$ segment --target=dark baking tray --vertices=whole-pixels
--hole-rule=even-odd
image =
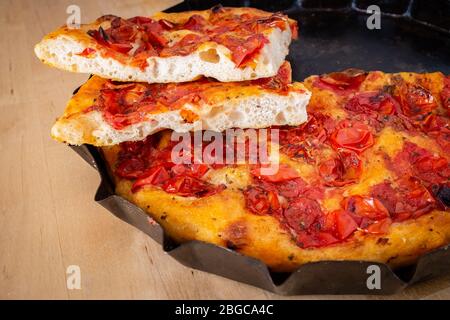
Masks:
[[[282,11],[300,22],[300,40],[291,45],[288,59],[293,67],[294,80],[302,80],[309,75],[329,72],[351,67],[368,70],[428,72],[439,71],[450,74],[450,1],[402,0],[397,1],[377,0],[346,1],[342,0],[300,1],[274,0],[225,1],[191,0],[165,10],[171,12],[209,8],[221,2],[224,6],[251,6],[271,11]],[[162,245],[165,252],[186,266],[215,274],[284,295],[313,294],[390,294],[400,291],[411,284],[447,273],[450,269],[450,249],[446,246],[422,256],[415,265],[395,270],[384,264],[367,261],[325,261],[303,265],[292,273],[273,273],[260,261],[240,254],[229,249],[198,241],[177,244],[165,234],[162,228],[141,209],[115,194],[113,185],[100,152],[94,147],[85,145],[72,148],[100,173],[101,182],[94,199],[119,218],[141,230]],[[375,3],[382,9],[381,30],[370,30],[366,28],[366,6]],[[381,282],[381,289],[369,289],[367,283],[370,273],[367,268],[372,265],[378,266]]]

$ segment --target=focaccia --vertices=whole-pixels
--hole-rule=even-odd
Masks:
[[[286,57],[291,39],[297,37],[297,23],[281,13],[270,13],[252,8],[226,8],[218,6],[209,10],[178,13],[159,13],[152,17],[137,17],[126,19],[110,15],[102,17],[90,24],[82,25],[77,29],[64,26],[49,34],[35,47],[35,54],[46,64],[69,71],[94,74],[109,79],[120,81],[133,81],[153,83],[185,82],[195,80],[202,76],[211,77],[223,82],[248,80],[274,76]]]
[[[220,132],[226,129],[235,127],[244,128],[261,128],[273,125],[297,125],[306,121],[306,106],[310,97],[309,91],[300,83],[291,83],[291,71],[289,63],[285,63],[275,77],[242,82],[231,82],[223,83],[204,78],[193,82],[165,84],[119,83],[95,76],[88,80],[70,100],[63,116],[57,120],[52,129],[52,135],[55,139],[72,145],[89,144],[100,146],[112,145],[127,141],[143,140],[146,136],[164,129],[171,129],[181,132],[200,130],[210,130]]]
[[[450,242],[450,123],[449,116],[450,94],[450,78],[440,73],[420,74],[409,73],[389,74],[351,70],[342,72],[308,78],[304,84],[313,92],[308,108],[309,121],[299,126],[270,128],[279,131],[280,166],[275,174],[262,173],[263,164],[175,164],[171,155],[176,142],[172,141],[170,131],[165,131],[138,142],[127,142],[117,146],[102,148],[106,160],[109,165],[117,193],[143,209],[164,228],[169,235],[179,242],[200,240],[229,248],[262,261],[275,271],[291,271],[305,263],[328,260],[361,260],[383,262],[395,268],[413,263],[422,255]]]

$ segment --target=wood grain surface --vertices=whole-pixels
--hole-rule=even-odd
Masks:
[[[99,182],[98,174],[65,145],[52,141],[49,132],[55,118],[61,114],[73,90],[87,79],[87,75],[69,73],[46,67],[34,56],[33,47],[46,33],[65,23],[67,17],[66,8],[74,3],[81,8],[82,22],[89,22],[101,15],[110,13],[127,17],[150,14],[176,4],[177,0],[71,0],[67,1],[47,0],[0,0],[0,91],[1,118],[0,116],[0,297],[4,299],[260,299],[279,299],[284,298],[250,286],[184,267],[162,252],[161,247],[144,234],[116,218],[92,200]],[[385,297],[367,296],[339,296],[331,298],[346,299],[354,298],[367,299],[424,299],[429,298],[450,299],[450,275],[417,285],[397,295]],[[81,271],[81,289],[69,290],[66,284],[66,268],[71,265],[78,265]],[[331,296],[298,296],[293,299],[327,299]]]

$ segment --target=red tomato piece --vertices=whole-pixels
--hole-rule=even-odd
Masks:
[[[169,173],[167,172],[165,168],[161,166],[156,166],[158,167],[153,167],[151,168],[146,172],[134,183],[131,189],[132,193],[136,192],[146,185],[151,185],[160,186],[167,181],[170,177]]]
[[[380,220],[389,217],[389,212],[379,200],[375,198],[371,197],[367,197],[355,195],[347,198],[343,202],[343,206],[346,211],[354,214],[360,217],[364,217],[373,220]]]
[[[416,84],[405,84],[400,87],[398,100],[399,99],[401,108],[404,114],[409,117],[421,116],[432,112],[438,106],[436,100],[428,89]]]
[[[109,46],[112,49],[117,52],[119,52],[125,54],[129,52],[132,48],[132,45],[128,43],[110,43]]]
[[[152,23],[154,20],[148,17],[137,16],[135,17],[129,18],[128,21],[134,24],[141,25],[147,24],[148,23]]]
[[[253,213],[259,215],[264,215],[269,214],[271,206],[270,202],[268,198],[267,191],[260,187],[256,186],[252,186],[243,191],[246,203],[246,207]]]
[[[426,149],[422,148],[415,144],[410,142],[405,142],[402,151],[397,154],[391,162],[390,165],[394,171],[398,174],[399,177],[410,176],[414,176],[422,180],[427,187],[433,184],[443,184],[447,182],[450,177],[450,163],[443,157],[434,155]]]
[[[343,120],[337,127],[335,131],[331,134],[330,138],[332,146],[339,150],[341,148],[352,150],[356,152],[360,153],[369,148],[374,144],[373,136],[369,129],[364,124],[358,123],[354,123],[347,120]]]
[[[178,176],[173,178],[166,182],[163,187],[164,191],[182,196],[191,196],[200,197],[209,196],[214,194],[223,189],[222,186],[217,187],[209,183],[194,177],[188,176]]]
[[[329,90],[333,91],[338,94],[346,94],[358,90],[361,84],[365,79],[368,74],[360,70],[353,69],[349,69],[341,72],[336,72],[319,76],[314,82],[313,85],[320,88]]]
[[[164,30],[171,30],[176,26],[173,23],[165,19],[161,19],[157,22],[163,27]]]
[[[292,72],[291,67],[289,63],[285,62],[279,69],[275,77],[263,78],[255,80],[252,80],[252,83],[262,86],[264,88],[274,90],[281,90],[286,89],[288,85],[293,81],[291,76]]]
[[[313,233],[303,232],[299,232],[297,235],[297,243],[301,248],[308,249],[306,248],[322,247],[337,243],[339,240],[330,233],[326,232],[319,232]]]
[[[258,33],[247,38],[239,38],[234,36],[228,35],[223,36],[221,35],[214,38],[215,41],[223,45],[229,49],[232,53],[232,61],[239,67],[250,61],[257,55],[264,45],[268,42],[267,38],[263,35]]]
[[[297,232],[301,232],[312,229],[320,230],[321,226],[321,219],[323,216],[320,206],[315,200],[307,199],[309,198],[299,197],[289,204],[289,206],[284,212],[284,216],[288,225],[292,229]]]
[[[167,45],[168,44],[168,40],[163,36],[164,29],[159,22],[153,21],[153,22],[143,25],[144,28],[149,40],[153,47],[163,47]]]
[[[90,49],[89,47],[85,49],[81,52],[76,55],[78,55],[84,57],[89,57],[93,55],[96,51],[95,49],[91,48]]]
[[[260,166],[255,168],[251,170],[251,174],[258,178],[259,179],[270,182],[279,182],[294,179],[299,177],[298,173],[296,170],[289,166],[285,164],[279,164],[279,166],[277,172],[271,175],[263,175],[262,168]]]
[[[396,101],[393,97],[386,93],[380,92],[363,92],[357,94],[346,103],[345,109],[355,112],[362,113],[368,113],[375,112],[378,114],[387,115],[391,115],[400,107]]]
[[[345,211],[341,210],[332,213],[330,214],[335,217],[334,218],[335,222],[335,232],[338,237],[338,238],[342,240],[347,238],[351,235],[357,230],[358,226],[352,216]]]
[[[373,186],[371,192],[372,196],[380,200],[390,213],[394,221],[403,221],[412,218],[416,218],[430,211],[436,207],[436,201],[430,192],[417,179],[405,177],[397,181],[398,187],[394,189],[390,183],[386,182]]]
[[[185,29],[193,31],[203,31],[207,23],[206,19],[202,16],[197,14],[193,15],[192,15],[184,24],[179,27],[179,29]]]
[[[343,150],[338,153],[338,158],[329,159],[322,162],[319,166],[319,173],[322,178],[327,186],[331,186],[338,187],[350,184],[356,182],[360,175],[362,170],[361,162],[357,154],[352,151]]]
[[[182,38],[179,42],[175,43],[172,47],[167,47],[163,48],[160,52],[160,56],[163,57],[173,56],[177,55],[182,56],[188,55],[197,49],[199,45],[208,39],[202,36],[195,34],[188,34]]]
[[[127,21],[121,20],[121,22],[115,23],[116,19],[115,21],[114,19],[111,25],[111,29],[106,31],[109,33],[112,42],[119,43],[124,43],[124,42],[129,44],[134,41],[138,33],[138,28],[132,24],[125,22]]]
[[[385,234],[388,232],[389,228],[392,223],[392,221],[390,218],[386,218],[378,221],[376,221],[371,224],[365,229],[363,230],[371,234]]]
[[[127,179],[135,179],[141,176],[146,168],[146,164],[145,161],[139,158],[131,158],[121,162],[116,169],[116,173],[119,177]]]

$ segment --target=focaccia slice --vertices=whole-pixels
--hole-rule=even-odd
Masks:
[[[193,82],[164,84],[128,83],[119,83],[94,76],[85,83],[69,102],[64,114],[53,126],[51,133],[56,140],[74,145],[87,144],[98,146],[114,145],[126,141],[143,140],[146,136],[164,129],[172,129],[179,132],[202,130],[223,131],[229,128],[261,128],[274,125],[297,125],[306,121],[306,106],[310,97],[309,91],[300,83],[291,83],[291,71],[289,63],[284,63],[276,77],[248,81],[223,83],[205,78]]]
[[[241,81],[274,76],[286,57],[291,40],[297,36],[297,23],[281,13],[270,13],[251,8],[230,8],[216,7],[209,10],[178,13],[159,13],[152,17],[137,17],[126,19],[110,15],[101,17],[94,23],[83,25],[77,30],[64,26],[49,34],[35,47],[35,53],[43,62],[51,66],[70,71],[93,74],[109,79],[120,81],[133,81],[153,83],[185,82],[195,80],[201,76],[212,77],[222,82]]]

